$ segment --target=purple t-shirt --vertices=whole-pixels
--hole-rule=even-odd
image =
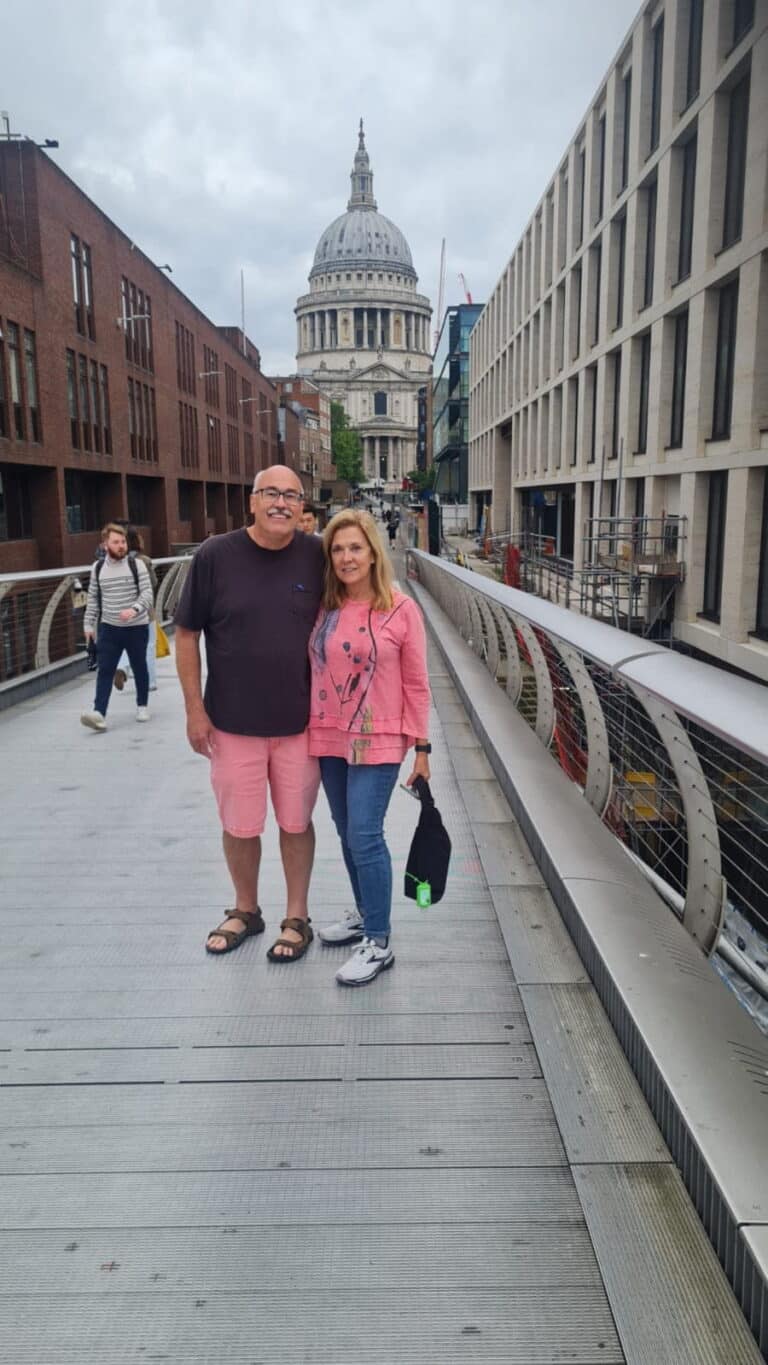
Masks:
[[[205,540],[193,558],[175,616],[178,626],[205,633],[208,673],[204,697],[207,712],[215,728],[234,734],[273,737],[299,734],[307,727],[310,695],[308,643],[322,596],[324,558],[321,539],[298,532],[285,549],[267,550],[257,545],[244,528]]]

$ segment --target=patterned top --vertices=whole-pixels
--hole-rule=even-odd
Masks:
[[[308,645],[312,675],[310,714],[310,754],[345,758],[349,764],[400,763],[415,739],[427,737],[430,700],[424,628],[420,610],[412,599],[396,592],[391,610],[375,612],[369,604],[347,601],[340,609],[321,611]]]

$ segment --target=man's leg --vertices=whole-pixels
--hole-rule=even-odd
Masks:
[[[130,626],[125,628],[125,646],[134,676],[136,689],[136,699],[138,707],[146,707],[148,701],[149,679],[146,658],[149,629],[147,625],[142,626]]]
[[[223,827],[222,844],[235,895],[235,908],[251,914],[258,909],[258,881],[261,853],[261,831],[264,826],[266,810],[267,758],[268,741],[252,737],[235,736],[215,730],[212,743],[211,764],[211,779]],[[229,917],[219,927],[238,933],[242,931],[244,921]],[[208,936],[208,943],[214,952],[224,950],[227,942],[215,933]],[[235,834],[232,829],[244,832]]]
[[[97,672],[94,710],[105,716],[107,711],[113,683],[114,672],[122,649],[122,629],[103,623],[99,626],[97,640]]]
[[[315,849],[315,833],[311,818],[318,792],[320,779],[318,761],[308,756],[308,732],[304,734],[270,741],[269,777],[273,803],[280,830],[280,847],[287,892],[286,918],[308,919],[308,894]],[[287,928],[280,934],[290,942],[301,943],[303,938],[297,931]],[[275,949],[276,956],[292,956],[290,947],[282,946]]]

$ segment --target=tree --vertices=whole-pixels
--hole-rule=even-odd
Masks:
[[[336,467],[337,477],[353,484],[361,480],[363,475],[362,462],[362,447],[360,437],[357,431],[350,427],[347,414],[342,404],[331,400],[331,426],[332,460]]]
[[[414,469],[408,472],[406,477],[413,489],[419,493],[432,489],[435,483],[436,467],[433,465],[426,470]]]

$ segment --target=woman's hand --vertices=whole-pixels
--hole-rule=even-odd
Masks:
[[[416,753],[414,757],[414,763],[412,771],[406,782],[406,786],[411,787],[416,777],[422,777],[425,781],[430,781],[430,775],[429,756],[424,753]]]

